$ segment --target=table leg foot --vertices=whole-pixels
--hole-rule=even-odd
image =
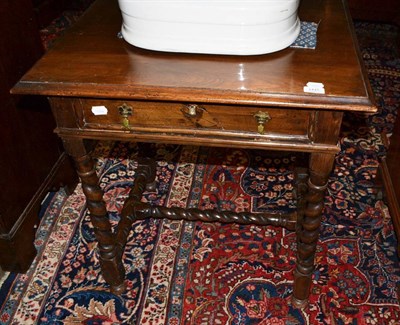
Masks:
[[[154,159],[150,158],[139,158],[138,161],[137,175],[135,176],[144,175],[146,180],[145,189],[148,191],[155,191],[157,186],[156,179],[156,162]]]
[[[126,286],[124,281],[122,284],[118,285],[112,285],[110,286],[110,290],[113,294],[118,295],[120,295],[124,293],[126,289]]]
[[[309,300],[307,299],[298,299],[293,296],[292,295],[291,303],[294,308],[303,310],[304,309],[307,307],[308,307]]]
[[[152,192],[156,191],[157,187],[156,181],[154,181],[150,183],[147,183],[145,189],[147,190],[145,191]]]

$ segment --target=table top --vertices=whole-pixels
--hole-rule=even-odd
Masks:
[[[301,21],[319,22],[317,48],[313,50],[288,48],[275,53],[253,56],[238,56],[168,53],[145,50],[133,46],[117,37],[122,20],[116,0],[97,0],[78,22],[66,34],[22,79],[13,89],[13,93],[38,95],[173,101],[245,105],[261,105],[278,107],[313,108],[333,110],[374,112],[376,109],[366,74],[362,65],[349,15],[344,2],[337,0],[302,0],[299,13]],[[324,84],[326,94],[315,94],[305,93],[303,87],[309,82],[319,82]]]

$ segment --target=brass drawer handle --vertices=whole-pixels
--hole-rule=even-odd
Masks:
[[[124,128],[130,128],[129,124],[129,120],[128,117],[132,116],[133,112],[133,108],[125,103],[118,107],[119,113],[122,117],[122,124]]]
[[[186,104],[182,106],[181,111],[184,115],[186,117],[192,118],[194,117],[198,118],[201,117],[204,110],[204,108],[196,104]]]
[[[259,134],[264,134],[265,130],[265,123],[272,119],[271,118],[268,112],[264,112],[260,111],[256,113],[255,112],[254,116],[256,120],[258,125],[257,130]]]

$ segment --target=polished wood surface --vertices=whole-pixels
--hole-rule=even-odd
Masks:
[[[137,48],[116,37],[121,25],[121,16],[115,0],[98,0],[75,27],[41,60],[31,69],[13,89],[13,93],[43,95],[49,96],[57,126],[56,131],[62,139],[66,150],[74,159],[86,198],[99,247],[101,268],[105,279],[115,294],[124,291],[123,249],[131,222],[143,217],[186,218],[207,221],[247,222],[253,220],[257,223],[280,225],[297,231],[297,264],[294,273],[293,303],[295,307],[305,308],[309,296],[326,186],[338,148],[337,144],[343,113],[347,111],[375,112],[376,108],[371,100],[371,93],[355,42],[353,30],[344,4],[336,0],[319,1],[305,0],[301,2],[300,16],[303,20],[319,22],[317,50],[289,48],[273,54],[254,56],[197,55],[155,52]],[[139,197],[145,187],[154,187],[154,163],[148,158],[140,161],[130,199],[126,201],[117,232],[112,233],[103,195],[85,139],[99,139],[171,143],[308,152],[309,158],[306,168],[297,168],[296,175],[298,209],[295,215],[239,215],[222,211],[178,210],[141,205]],[[322,82],[327,94],[308,94],[302,88],[309,82]]]
[[[18,85],[16,91],[20,93],[54,95],[122,98],[248,104],[312,107],[340,110],[375,110],[370,101],[370,89],[366,86],[364,73],[360,69],[360,63],[350,30],[347,14],[342,9],[342,1],[302,1],[300,14],[301,20],[319,23],[318,34],[318,45],[316,50],[287,49],[273,54],[245,57],[177,54],[145,51],[130,45],[117,37],[121,24],[121,17],[116,0],[96,1],[83,20],[74,27],[59,45],[54,48]],[[327,96],[317,96],[303,93],[303,87],[310,81],[324,83]]]

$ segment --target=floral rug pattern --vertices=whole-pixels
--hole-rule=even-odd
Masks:
[[[330,178],[317,255],[309,308],[303,311],[292,308],[289,302],[292,290],[296,245],[294,233],[280,228],[228,224],[157,220],[138,221],[133,225],[124,256],[127,279],[127,292],[120,296],[111,294],[100,273],[97,250],[84,198],[80,186],[69,198],[61,191],[54,195],[38,230],[36,244],[39,254],[27,274],[15,276],[0,308],[0,324],[233,324],[400,324],[400,309],[397,291],[400,281],[400,265],[396,253],[396,240],[387,208],[381,200],[375,182],[379,156],[385,155],[385,148],[380,138],[381,131],[390,134],[400,99],[400,61],[391,40],[397,31],[391,26],[358,23],[356,31],[362,46],[362,53],[380,109],[376,115],[367,117],[357,114],[347,114],[341,140],[341,152],[337,155],[335,169]],[[216,208],[224,210],[262,212],[266,210],[293,209],[293,157],[256,151],[185,146],[153,145],[157,155],[157,190],[144,194],[144,200],[160,205],[185,207]],[[137,150],[136,144],[116,143],[99,143],[96,149],[97,166],[113,226],[117,224],[123,202],[135,177]]]

